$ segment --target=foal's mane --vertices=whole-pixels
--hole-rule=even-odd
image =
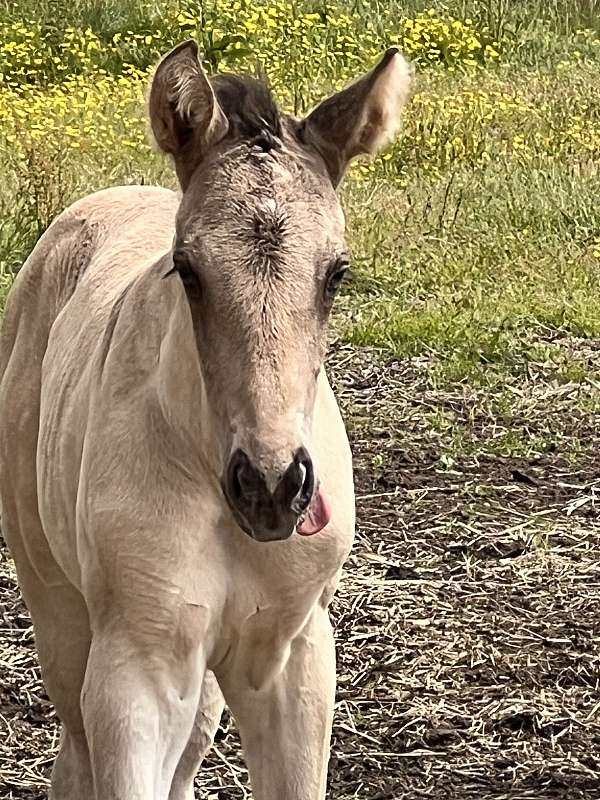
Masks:
[[[229,121],[228,137],[240,141],[249,141],[259,143],[266,150],[280,146],[282,131],[282,116],[270,88],[263,82],[248,75],[220,74],[211,78],[211,84],[221,107]]]

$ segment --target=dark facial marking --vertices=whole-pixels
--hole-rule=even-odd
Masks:
[[[272,211],[264,206],[256,210],[253,222],[253,241],[261,258],[270,262],[277,259],[281,252],[285,230],[285,218],[283,214],[279,213],[275,210]]]

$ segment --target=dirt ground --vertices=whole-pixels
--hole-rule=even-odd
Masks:
[[[460,383],[436,389],[429,360],[389,361],[376,351],[335,348],[329,366],[347,419],[355,457],[358,521],[356,544],[332,610],[338,643],[338,690],[328,796],[337,800],[535,798],[600,798],[600,420],[592,409],[600,384],[588,377],[583,383],[563,382],[552,363],[529,364],[523,373],[495,389],[474,389]],[[13,569],[5,552],[0,557],[0,799],[38,800],[47,796],[48,775],[58,740],[57,722],[40,682],[28,615],[19,598]],[[199,798],[238,800],[251,797],[233,724],[226,714],[213,749],[197,782]],[[600,346],[567,338],[553,344],[600,370]]]

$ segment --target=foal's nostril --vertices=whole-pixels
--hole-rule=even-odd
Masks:
[[[305,448],[301,447],[296,453],[294,457],[294,462],[298,467],[301,478],[300,486],[292,502],[292,509],[297,513],[301,513],[306,510],[312,498],[315,483],[314,476],[314,470],[311,458]]]
[[[301,491],[303,496],[310,498],[312,496],[314,488],[314,475],[313,471],[312,462],[310,462],[305,469],[305,475]]]
[[[244,451],[238,448],[232,456],[230,460],[227,472],[227,481],[229,494],[232,500],[239,502],[245,494],[249,494],[256,490],[260,481],[261,476],[253,465]]]
[[[314,473],[311,459],[307,452],[304,448],[300,448],[294,456],[294,460],[288,467],[279,482],[273,495],[275,506],[285,511],[291,511],[296,514],[301,514],[309,504],[314,490]]]
[[[243,467],[239,465],[233,469],[231,475],[230,486],[230,490],[232,498],[236,500],[240,500],[242,493],[241,479],[240,477]]]

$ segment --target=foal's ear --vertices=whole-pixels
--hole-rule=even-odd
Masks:
[[[228,128],[228,121],[216,98],[207,76],[198,58],[198,46],[195,41],[189,40],[180,44],[164,57],[156,69],[150,90],[149,103],[149,113],[152,132],[160,149],[173,156],[178,177],[184,190],[193,172],[207,150],[226,135]]]
[[[373,70],[345,89],[320,103],[304,121],[302,130],[305,141],[313,145],[323,156],[334,187],[339,183],[349,162],[358,155],[376,153],[394,138],[400,128],[400,114],[408,98],[412,75],[410,67],[397,48],[390,48]]]

